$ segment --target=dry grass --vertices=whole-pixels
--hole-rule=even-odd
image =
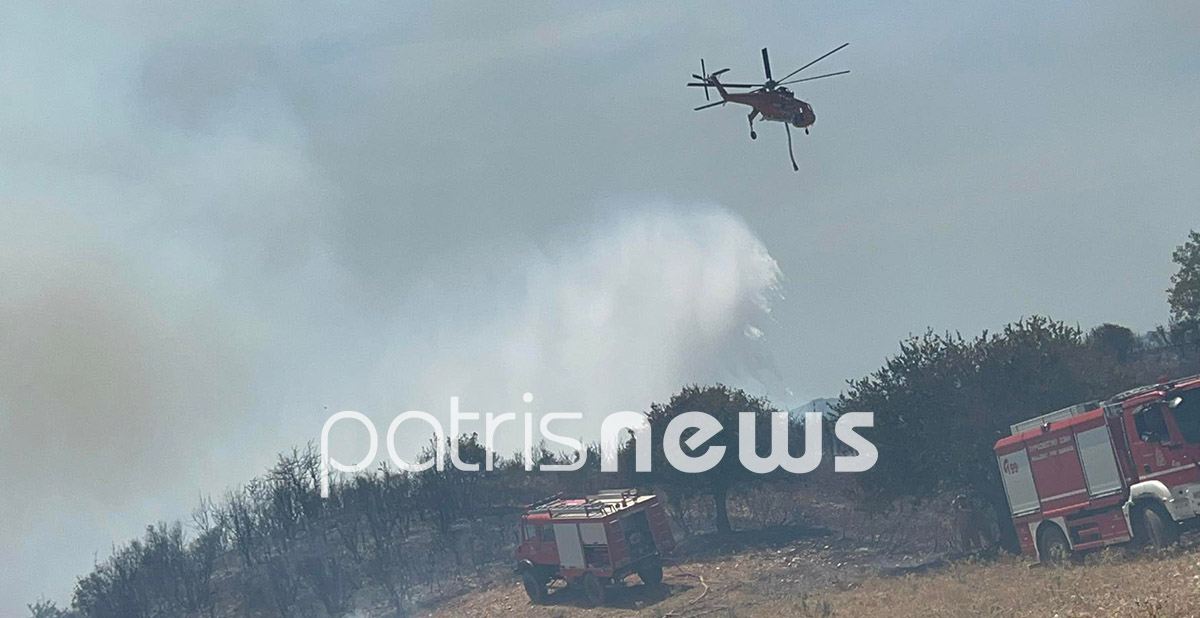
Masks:
[[[1093,556],[1085,564],[1059,568],[1032,568],[1026,560],[1011,557],[987,562],[963,562],[929,574],[896,577],[838,578],[839,567],[829,566],[835,575],[816,586],[794,575],[807,570],[792,563],[776,560],[773,553],[753,552],[682,566],[693,575],[682,575],[680,570],[668,570],[667,589],[655,594],[636,584],[615,592],[605,608],[581,609],[581,600],[568,589],[559,592],[548,606],[531,606],[517,583],[462,597],[434,611],[421,613],[437,618],[510,615],[549,618],[622,618],[785,617],[920,618],[977,616],[1058,618],[1107,617],[1165,618],[1200,616],[1200,549],[1194,548],[1158,555],[1124,556],[1120,551]],[[710,590],[702,599],[698,577],[703,577]]]
[[[828,593],[822,597],[833,607],[833,615],[868,618],[912,616],[931,617],[992,616],[1067,617],[1129,617],[1146,618],[1200,616],[1200,552],[1183,552],[1165,556],[1146,556],[1130,559],[1110,555],[1091,560],[1085,565],[1054,569],[1032,568],[1024,561],[1012,558],[984,564],[958,564],[933,575],[870,579],[851,590]],[[760,609],[788,616],[785,604],[766,603]],[[760,614],[746,611],[747,617]]]

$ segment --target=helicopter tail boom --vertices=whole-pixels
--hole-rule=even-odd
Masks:
[[[729,70],[730,69],[724,69],[710,76],[708,81],[711,82],[711,85],[716,88],[722,99],[724,100],[728,98],[728,93],[724,86],[718,79],[719,75]]]
[[[701,57],[701,74],[692,74],[692,77],[699,81],[687,84],[690,86],[703,87],[706,101],[712,101],[709,90],[715,87],[724,102],[727,98],[728,93],[725,84],[720,83],[719,76],[729,71],[728,67],[709,74],[706,69],[705,61]],[[710,104],[696,109],[703,109],[711,106]]]

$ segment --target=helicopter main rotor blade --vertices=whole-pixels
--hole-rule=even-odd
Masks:
[[[761,51],[764,68],[766,79],[769,83],[772,79],[767,48],[763,47]]]
[[[703,82],[707,82],[707,73],[704,60],[705,59],[701,58],[702,72],[703,77],[699,76],[693,74],[693,76]],[[704,91],[705,97],[707,101],[711,100],[708,86],[705,86]]]
[[[793,84],[808,81],[834,76],[848,74],[849,70],[837,72],[810,77],[797,79],[781,83],[781,85]]]
[[[729,84],[721,82],[720,85],[727,88],[760,88],[764,86],[763,84]],[[709,82],[701,83],[692,82],[685,84],[690,87],[715,87],[716,84]]]
[[[826,58],[836,52],[839,51],[850,44],[847,42],[807,64],[792,72],[780,80],[782,82],[803,70]]]
[[[723,105],[727,102],[723,100],[704,105],[694,108],[694,111],[700,111],[709,108],[721,105]]]

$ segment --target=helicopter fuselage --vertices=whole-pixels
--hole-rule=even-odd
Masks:
[[[738,93],[722,92],[721,95],[725,101],[749,106],[755,109],[764,120],[788,123],[798,128],[806,128],[812,126],[815,122],[816,118],[812,108],[807,102],[795,98],[790,92],[770,91],[757,91],[746,93]]]
[[[761,116],[763,120],[786,123],[796,127],[806,129],[815,123],[816,117],[811,105],[804,101],[797,99],[789,89],[775,86],[773,82],[768,84],[768,88],[760,89],[747,92],[730,92],[714,75],[705,81],[716,89],[723,102],[740,104],[752,107],[751,124],[756,116]]]

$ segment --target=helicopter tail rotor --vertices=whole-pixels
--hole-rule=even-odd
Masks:
[[[735,87],[739,88],[756,87],[756,85],[746,84],[725,84],[718,82],[717,77],[731,70],[728,67],[708,74],[703,58],[701,58],[701,65],[702,75],[696,74],[691,75],[698,81],[689,83],[686,86],[693,87],[703,87],[705,91],[705,99],[710,102],[704,105],[694,108],[694,111],[699,111],[713,107],[724,105],[728,101],[724,98],[727,93],[726,88]],[[711,100],[709,88],[716,88],[721,95],[721,99],[715,102]]]
[[[706,71],[705,63],[702,57],[701,61],[702,69],[702,74],[692,74],[692,77],[699,81],[686,84],[689,86],[698,87],[703,87],[705,91],[705,96],[706,100],[711,100],[709,88],[715,86],[719,91],[723,87],[753,87],[753,85],[745,84],[717,84],[717,77],[729,71],[729,68],[721,69],[709,75]]]

